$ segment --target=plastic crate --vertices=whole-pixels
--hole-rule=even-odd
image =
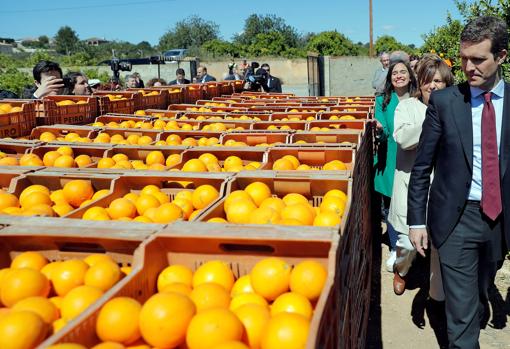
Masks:
[[[340,130],[333,132],[303,132],[292,134],[290,137],[289,144],[294,144],[299,141],[304,141],[307,143],[304,145],[313,144],[319,144],[322,146],[329,146],[327,145],[335,146],[344,143],[360,144],[362,132],[354,130],[347,130],[345,131]]]
[[[157,141],[164,140],[165,142],[167,138],[172,135],[177,135],[183,140],[186,138],[192,138],[198,141],[202,138],[216,138],[220,139],[223,133],[221,132],[194,131],[170,130],[172,131],[165,131],[161,132],[158,136]]]
[[[0,116],[0,138],[12,137],[11,138],[26,136],[29,135],[31,131],[36,125],[36,103],[32,100],[22,100],[24,101],[9,99],[2,99],[0,103],[7,103],[14,107],[20,107],[22,111],[2,114]]]
[[[224,125],[227,131],[230,130],[238,129],[249,130],[253,124],[253,121],[247,120],[224,120],[218,121],[214,120],[214,121],[205,120],[200,122],[200,130],[204,130],[204,127],[206,127],[205,131],[209,131],[207,126],[211,127],[212,124],[215,124],[220,123]]]
[[[173,104],[184,103],[185,97],[185,88],[178,85],[174,85],[170,87],[172,88],[167,88],[168,94],[168,98],[167,103],[168,105]]]
[[[337,120],[339,121],[324,120],[309,122],[306,130],[309,131],[314,132],[317,127],[321,129],[324,128],[330,129],[334,131],[337,130],[360,130],[365,131],[366,127],[367,120],[358,119],[356,120]]]
[[[336,112],[323,112],[318,114],[318,116],[322,121],[327,120],[332,121],[345,120],[341,118],[344,117],[348,116],[353,117],[357,120],[364,120],[369,119],[369,112],[361,111],[338,111]],[[344,119],[347,120],[351,120],[349,119]]]
[[[136,123],[137,122],[141,121],[145,122],[149,122],[155,118],[151,116],[133,116],[129,114],[108,114],[106,115],[102,115],[96,118],[94,122],[95,123],[101,122],[102,123],[107,127],[107,123],[113,122],[119,124],[126,121],[132,121]]]
[[[114,113],[133,114],[137,110],[141,109],[141,94],[137,92],[113,91],[98,91],[93,94],[93,96],[103,97],[98,100],[99,104],[99,111],[101,114]],[[114,95],[118,95],[126,99],[114,99],[110,97]]]
[[[179,111],[198,112],[202,112],[200,111],[206,112],[210,112],[209,108],[207,108],[203,106],[198,105],[189,103],[184,103],[186,104],[172,104],[168,106],[167,110],[172,111]],[[204,109],[206,110],[199,110],[200,108]]]
[[[152,141],[150,144],[154,144],[155,143],[160,132],[161,131],[153,130],[131,129],[104,128],[101,131],[94,136],[96,137],[100,134],[105,133],[109,135],[110,137],[114,135],[120,135],[126,140],[130,135],[147,136],[151,137]]]
[[[305,131],[307,128],[308,122],[302,121],[270,121],[266,122],[257,122],[252,124],[252,130],[262,130],[279,132],[286,131],[290,128],[290,130],[298,130]],[[268,128],[271,126],[278,128],[273,130]]]
[[[274,133],[270,132],[264,133],[240,133],[232,133],[224,134],[221,138],[221,144],[225,145],[226,141],[232,140],[236,142],[243,142],[250,146],[258,146],[262,144],[287,144],[289,139],[290,134],[286,132]]]
[[[130,88],[126,91],[138,92],[141,94],[140,103],[138,107],[143,110],[148,109],[163,109],[167,107],[168,103],[168,90],[166,89],[144,88],[140,89],[136,88]],[[151,96],[151,93],[156,92],[157,94]]]
[[[184,86],[184,103],[194,103],[199,100],[204,98],[204,93],[203,84],[188,84]]]
[[[24,155],[30,153],[33,148],[37,146],[36,144],[28,142],[27,143],[17,142],[0,141],[0,152],[5,153],[7,157],[14,158],[18,160]],[[21,168],[27,171],[36,171],[40,169],[44,168],[44,166],[12,166],[0,165],[0,168],[4,169],[15,168]]]
[[[348,113],[353,112],[363,112],[368,113],[372,111],[373,107],[373,105],[360,105],[356,104],[352,105],[351,104],[347,104],[343,105],[341,104],[339,105],[331,106],[329,111],[336,112],[344,112]]]
[[[306,348],[308,349],[320,347],[319,338],[323,338],[323,334],[336,331],[325,321],[338,310],[328,303],[329,295],[334,289],[336,267],[335,262],[338,241],[322,234],[311,238],[293,236],[289,233],[279,236],[270,236],[256,231],[251,234],[248,232],[242,236],[220,232],[221,225],[215,229],[201,230],[199,234],[188,233],[189,228],[184,228],[185,224],[170,226],[162,232],[148,238],[136,252],[133,270],[126,280],[114,287],[107,297],[102,298],[76,319],[73,325],[61,331],[45,344],[72,342],[91,347],[99,342],[95,332],[95,324],[101,306],[111,298],[123,296],[132,297],[143,303],[156,292],[157,275],[166,267],[173,264],[183,264],[194,270],[207,261],[220,259],[226,262],[237,277],[247,274],[256,263],[264,258],[274,256],[282,258],[290,265],[295,265],[303,260],[314,259],[324,265],[328,271],[328,276],[322,293],[315,307]]]
[[[187,111],[182,114],[179,118],[180,119],[185,120],[186,118],[190,120],[195,120],[199,117],[203,117],[205,120],[209,119],[213,117],[223,118],[228,114],[224,113],[204,112],[191,112]],[[186,117],[183,119],[181,118]]]
[[[244,88],[244,81],[242,80],[236,80],[229,82],[233,85],[234,93],[242,92]]]
[[[342,173],[348,176],[354,167],[355,163],[356,149],[349,145],[332,148],[324,147],[311,147],[307,146],[293,147],[274,147],[269,149],[266,164],[260,170],[272,170],[273,165],[276,160],[280,159],[286,155],[291,155],[295,157],[299,160],[300,164],[304,164],[310,166],[312,170],[299,171],[295,170],[283,171],[279,171],[287,174],[296,173],[299,175],[305,175],[315,173],[318,169],[322,173],[328,173],[332,175]],[[340,160],[346,165],[347,169],[342,171],[338,170],[322,170],[322,166],[333,160]]]
[[[86,145],[72,145],[70,146],[73,152],[75,158],[80,155],[87,155],[92,159],[92,163],[84,168],[97,167],[97,161],[106,155],[111,146],[102,146],[95,144],[88,144]],[[51,151],[55,151],[61,146],[57,145],[43,145],[33,148],[29,152],[37,155],[42,159],[47,152]],[[54,167],[48,167],[49,170],[54,170]]]
[[[26,173],[32,172],[31,171],[31,169],[24,167],[3,167],[5,168],[0,168],[0,189],[5,190],[3,191],[8,191],[11,186],[11,184],[12,180]]]
[[[273,113],[278,112],[286,112],[288,108],[287,106],[279,106],[274,104],[272,105],[267,105],[263,106],[259,105],[253,106],[248,109],[251,111],[261,111]]]
[[[215,81],[211,82],[207,82],[203,84],[203,98],[211,100],[212,98],[221,96],[220,89],[220,83]]]
[[[67,124],[74,125],[84,124],[93,122],[94,118],[98,116],[98,102],[97,98],[90,96],[48,96],[43,98],[42,103],[44,110],[44,114],[42,117],[38,117],[38,124],[42,125]],[[71,101],[74,103],[67,105],[57,105],[64,101]]]
[[[219,83],[218,81],[219,87],[219,92],[220,96],[225,95],[230,95],[235,92],[234,84],[230,81],[220,81]]]

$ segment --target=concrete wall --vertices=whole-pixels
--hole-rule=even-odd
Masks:
[[[325,93],[326,96],[342,95],[371,95],[375,92],[371,85],[375,70],[380,67],[380,63],[377,58],[361,57],[324,57]]]

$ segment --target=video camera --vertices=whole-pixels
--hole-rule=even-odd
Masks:
[[[110,66],[112,71],[113,71],[113,82],[118,83],[119,83],[120,79],[120,71],[131,71],[132,69],[132,64],[128,62],[122,61],[121,61],[117,58],[112,58],[110,62]]]
[[[245,77],[245,81],[248,87],[247,89],[251,91],[260,91],[261,86],[267,93],[267,82],[269,77],[267,71],[261,68],[258,62],[252,62],[251,65],[246,72]]]

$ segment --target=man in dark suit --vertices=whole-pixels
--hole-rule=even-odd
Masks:
[[[468,23],[461,34],[460,49],[463,70],[468,81],[459,85],[433,92],[430,99],[417,152],[417,156],[411,175],[408,198],[408,223],[410,227],[410,240],[420,254],[424,255],[428,242],[426,224],[433,244],[438,249],[445,295],[449,347],[466,349],[477,348],[481,322],[487,302],[487,289],[497,270],[497,263],[502,260],[506,247],[510,242],[510,172],[509,168],[510,148],[510,85],[502,80],[501,65],[507,56],[508,34],[506,23],[499,18],[486,16],[477,18]],[[430,175],[434,169],[434,177],[430,186]]]
[[[263,69],[267,72],[267,89],[264,90],[267,92],[272,92],[281,93],[282,91],[281,83],[280,79],[270,74],[270,67],[267,63],[263,63],[261,67]]]
[[[176,71],[176,79],[169,82],[168,85],[173,85],[190,84],[190,80],[186,79],[185,78],[185,73],[184,69],[180,68],[179,67]]]
[[[197,83],[203,83],[212,81],[216,81],[216,78],[210,75],[208,75],[207,70],[208,69],[204,66],[199,66],[197,69]]]

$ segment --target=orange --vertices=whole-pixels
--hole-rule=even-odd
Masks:
[[[344,162],[343,162],[339,160],[334,160],[325,164],[322,169],[325,170],[347,170],[347,167]]]
[[[176,194],[174,199],[183,199],[187,200],[192,201],[192,191],[185,190],[181,190]]]
[[[96,335],[103,341],[111,341],[121,343],[125,345],[130,344],[138,340],[141,336],[138,320],[136,322],[140,315],[142,307],[140,303],[135,299],[127,297],[116,297],[106,302],[99,312],[96,322]]]
[[[152,194],[156,192],[160,192],[160,188],[155,185],[151,184],[146,186],[141,190],[140,194]]]
[[[214,223],[229,223],[226,220],[220,217],[214,217],[209,219],[208,218],[207,222]]]
[[[281,213],[281,212],[285,206],[285,204],[282,199],[274,197],[269,197],[262,201],[262,202],[259,206],[259,208],[270,208],[279,213]]]
[[[205,165],[212,163],[218,163],[218,158],[213,154],[209,153],[205,153],[201,155],[200,155],[198,159],[202,161]]]
[[[235,156],[229,156],[224,160],[223,167],[227,170],[238,167],[243,167],[243,162],[239,157]]]
[[[0,166],[18,166],[19,164],[17,159],[13,157],[5,157],[1,159],[0,160]]]
[[[44,297],[37,296],[35,297],[29,297],[21,300],[14,305],[12,309],[16,311],[31,311],[39,315],[46,324],[51,325],[54,321],[58,319],[59,315],[59,311],[57,307],[48,299]]]
[[[347,201],[347,195],[342,191],[338,189],[331,189],[333,190],[329,190],[324,196],[324,200],[325,199],[332,196],[335,197],[337,197],[344,200],[345,201]]]
[[[320,206],[320,211],[323,212],[329,211],[333,212],[339,216],[340,218],[343,214],[345,209],[345,206],[346,202],[340,198],[338,197],[331,196],[325,199],[324,198]]]
[[[62,301],[61,308],[61,315],[65,320],[69,321],[81,313],[93,303],[99,299],[103,295],[103,291],[98,288],[90,286],[83,285],[75,288],[68,292],[64,297]]]
[[[175,142],[175,143],[180,144],[182,141],[181,137],[179,135],[175,134],[171,134],[166,138],[166,142],[168,143]]]
[[[310,320],[313,314],[313,308],[311,302],[304,296],[298,293],[292,292],[288,292],[281,295],[275,300],[271,306],[271,316],[274,316],[280,313],[286,312],[289,313],[296,313],[301,315]]]
[[[238,295],[246,293],[254,293],[253,286],[252,288],[251,282],[251,278],[249,274],[247,274],[237,279],[234,284],[231,290],[231,297],[235,297]]]
[[[0,348],[25,349],[31,349],[37,347],[44,339],[48,330],[47,326],[43,321],[40,316],[30,311],[18,311],[16,312],[11,312],[0,317]]]
[[[13,259],[11,263],[10,268],[14,269],[25,268],[29,268],[40,271],[48,262],[48,261],[43,255],[38,252],[32,251],[28,251],[22,253],[18,255]]]
[[[26,209],[36,205],[42,204],[51,205],[52,203],[51,199],[49,195],[45,193],[37,191],[36,191],[21,197],[20,199],[20,203],[23,208]]]
[[[125,349],[125,346],[119,343],[108,341],[110,342],[103,342],[96,345],[91,348],[92,349]]]
[[[294,166],[292,162],[287,159],[284,159],[283,158],[276,160],[273,164],[272,169],[275,170],[279,171],[294,170]]]
[[[53,211],[60,217],[62,217],[66,215],[70,212],[74,210],[74,208],[70,205],[64,202],[65,203],[60,203],[52,206]]]
[[[164,165],[165,163],[165,157],[161,151],[151,151],[151,152],[147,154],[146,159],[145,161],[148,166],[155,164],[159,164]]]
[[[240,294],[233,298],[231,302],[230,301],[229,309],[233,311],[238,308],[246,304],[255,304],[262,305],[267,307],[268,305],[267,300],[266,302],[265,298],[258,294],[254,293],[242,293],[244,294]]]
[[[275,316],[271,317],[266,326],[262,335],[261,342],[261,349],[273,349],[296,348],[305,348],[310,325],[308,320],[304,317],[302,315],[289,313],[282,313]]]
[[[54,212],[51,206],[47,204],[43,203],[44,204],[37,204],[30,207],[29,208],[29,209],[24,211],[25,214],[30,215],[37,215],[42,216],[53,217],[54,216]]]
[[[27,268],[23,268],[21,269],[11,269],[3,276],[0,292],[0,297],[1,301],[5,306],[10,307],[21,300],[29,297],[40,296],[45,297],[49,294],[50,288],[49,280],[39,271]]]
[[[149,218],[145,216],[138,216],[133,219],[134,222],[149,223],[153,223],[153,221]]]
[[[252,269],[250,274],[252,286],[256,293],[261,295],[268,300],[274,300],[280,295],[288,291],[289,287],[291,268],[285,261],[277,257],[269,257],[258,262]]]
[[[192,290],[191,286],[181,283],[170,283],[163,287],[163,289],[159,292],[171,292],[181,294],[189,297],[191,294]]]
[[[294,170],[297,169],[297,168],[300,164],[299,160],[294,156],[292,155],[286,155],[281,158],[284,159],[285,159],[291,162]]]
[[[200,160],[198,159],[189,159],[183,166],[181,170],[185,172],[207,172],[207,168],[205,164]]]
[[[193,138],[192,138],[189,137],[183,140],[182,139],[181,145],[186,146],[196,146],[198,145],[197,141]]]
[[[84,279],[84,284],[88,286],[92,286],[96,287],[105,292],[109,289],[119,281],[121,277],[121,272],[119,266],[115,263],[111,261],[101,261],[103,262],[98,262],[89,268],[86,273]]]
[[[216,345],[210,349],[249,349],[249,347],[247,345],[240,341],[229,341]]]
[[[65,319],[59,318],[59,319],[54,322],[53,321],[52,327],[53,333],[55,333],[59,331],[64,327],[67,325],[67,321]]]
[[[107,169],[112,167],[117,163],[111,158],[100,158],[97,164],[97,168],[100,169]]]
[[[76,287],[84,284],[85,275],[89,267],[84,261],[76,259],[72,259],[61,262],[51,273],[51,280],[55,291],[57,295],[61,296],[65,296],[69,291]]]
[[[229,205],[226,211],[226,215],[227,221],[231,223],[244,224],[249,223],[251,216],[252,212],[256,210],[257,206],[250,200],[239,199],[235,201]]]
[[[309,204],[309,203],[308,199],[304,196],[300,194],[296,193],[290,193],[286,195],[282,199],[286,206],[300,203],[305,204]]]
[[[46,348],[47,349],[87,349],[87,348],[79,344],[73,343],[60,343],[62,344],[58,344],[52,345]]]
[[[230,292],[233,286],[234,282],[234,276],[230,268],[225,262],[217,260],[213,260],[205,263],[200,266],[195,272],[193,276],[192,282],[192,286],[195,287],[201,284],[208,283],[212,282],[220,285]]]
[[[74,207],[79,207],[83,202],[92,198],[94,191],[91,182],[86,180],[71,180],[64,185],[63,190],[64,197],[68,203]]]
[[[264,329],[270,318],[270,313],[268,307],[257,304],[244,304],[233,311],[242,323],[245,329],[244,341],[249,344],[250,348],[260,348],[260,344],[264,331]]]
[[[301,294],[306,297],[311,301],[314,301],[318,299],[324,287],[327,277],[327,271],[325,267],[317,261],[310,260],[306,260],[297,264],[293,269],[290,276],[290,287],[291,291]]]
[[[96,206],[90,208],[83,214],[82,219],[87,220],[110,220],[110,218],[105,208]]]
[[[315,218],[312,225],[317,226],[332,227],[340,224],[341,223],[341,219],[340,218],[335,212],[331,211],[323,211],[325,212],[320,212]]]
[[[137,211],[139,215],[143,215],[147,209],[152,208],[156,208],[160,206],[160,202],[154,195],[148,194],[141,194],[136,200],[135,206]]]
[[[113,219],[117,219],[125,217],[133,218],[136,216],[137,210],[136,206],[130,200],[123,198],[119,198],[112,201],[109,206],[107,210],[109,216]]]
[[[43,166],[44,164],[43,162],[38,155],[34,154],[24,154],[19,160],[19,161],[20,166]]]
[[[224,210],[227,211],[231,203],[239,199],[247,200],[253,202],[253,200],[249,194],[243,190],[237,190],[232,192],[226,197],[226,198],[224,202]]]
[[[110,190],[108,189],[102,189],[96,192],[95,192],[91,199],[92,200],[97,200],[108,195],[110,192]]]
[[[179,154],[172,154],[168,156],[165,162],[165,165],[169,167],[171,167],[177,164],[181,161],[181,155]]]
[[[53,166],[55,167],[64,168],[71,168],[76,166],[74,158],[68,155],[63,155],[55,159]]]
[[[19,202],[18,198],[14,195],[9,193],[1,192],[0,195],[0,210],[2,210],[9,207],[19,207]]]
[[[248,186],[243,190],[248,193],[253,200],[256,205],[260,206],[262,202],[266,199],[271,197],[271,191],[270,189],[265,183],[261,182],[253,182],[248,185]]]
[[[169,223],[179,219],[183,219],[183,213],[182,209],[178,206],[172,203],[165,203],[157,208],[154,219],[154,223]]]
[[[56,262],[50,262],[40,269],[41,273],[42,273],[51,281],[52,274],[56,269],[58,265],[62,262],[58,261],[54,261]],[[0,280],[1,282],[1,278]]]
[[[71,147],[67,146],[62,146],[58,148],[57,149],[56,151],[62,155],[67,155],[73,157],[74,157],[74,153]]]
[[[91,164],[92,164],[92,160],[89,155],[83,154],[78,156],[74,159],[76,164],[79,168],[85,167]]]
[[[155,347],[162,348],[174,348],[185,342],[187,328],[196,312],[195,306],[189,297],[175,293],[158,293],[149,298],[142,307],[139,319],[140,330],[144,340],[149,344]]]
[[[198,312],[209,309],[214,308],[223,308],[228,309],[230,302],[230,296],[228,292],[223,287],[218,284],[214,283],[204,283],[194,287],[190,295],[191,299],[194,303]]]
[[[187,266],[175,264],[167,267],[159,273],[157,281],[157,288],[160,293],[168,284],[177,283],[181,283],[190,286],[192,285],[193,273]]]
[[[296,170],[301,171],[307,171],[312,169],[309,165],[303,164],[299,165],[296,169]]]
[[[278,222],[279,225],[283,225],[298,226],[302,225],[304,224],[300,221],[295,219],[287,218],[288,219],[283,219]]]
[[[156,223],[158,209],[156,208],[150,208],[146,210],[143,216],[149,219],[152,223]]]
[[[180,207],[183,212],[183,219],[188,220],[194,210],[194,207],[191,200],[190,200],[179,198],[172,200],[172,203]]]
[[[281,219],[281,218],[280,214],[271,208],[267,207],[263,208],[258,208],[251,212],[249,222],[251,224],[277,224]]]
[[[89,255],[85,258],[82,260],[90,267],[91,267],[101,262],[114,262],[114,261],[109,255],[97,253]]]
[[[308,204],[294,204],[285,207],[281,212],[282,219],[294,219],[299,221],[305,225],[312,225],[314,220],[315,216],[313,212]]]
[[[53,133],[46,131],[47,132],[43,132],[39,137],[40,140],[44,142],[51,142],[55,140],[56,138],[56,137]]]
[[[190,322],[186,336],[186,343],[189,349],[208,349],[224,342],[235,340],[241,340],[243,333],[243,326],[240,320],[228,309],[218,308],[201,311]]]
[[[138,194],[131,192],[124,195],[123,198],[130,200],[132,203],[136,204],[137,199],[138,201],[139,196]],[[95,196],[97,194],[96,192]]]
[[[20,201],[25,197],[34,192],[40,192],[50,195],[50,190],[46,187],[42,185],[35,184],[29,186],[22,191],[19,197]]]
[[[219,191],[211,185],[206,184],[198,187],[193,191],[192,196],[192,204],[195,209],[202,209],[206,207],[219,197]]]

